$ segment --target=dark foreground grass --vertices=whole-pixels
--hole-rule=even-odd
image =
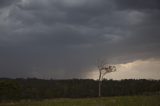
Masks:
[[[54,99],[50,100],[36,101],[31,101],[25,102],[27,101],[23,101],[16,103],[6,103],[0,104],[0,106],[160,106],[160,96],[127,96],[123,97],[112,97],[98,98],[94,98],[78,99]]]

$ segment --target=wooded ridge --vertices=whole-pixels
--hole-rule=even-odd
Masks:
[[[32,78],[23,79],[23,78],[12,79],[4,78],[0,78],[0,101],[5,100],[11,100],[30,99],[36,99],[55,98],[76,98],[93,97],[97,97],[98,95],[98,82],[97,80],[87,79],[76,79],[56,80],[52,80],[54,79],[48,80]],[[160,80],[149,80],[141,79],[137,80],[133,79],[117,80],[107,80],[105,79],[101,82],[103,83],[102,88],[102,95],[103,97],[110,96],[117,96],[136,95],[160,95]]]

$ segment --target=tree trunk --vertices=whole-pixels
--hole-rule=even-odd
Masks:
[[[99,85],[98,90],[98,96],[101,97],[101,71],[98,72],[100,72],[99,77],[99,82],[98,80]]]
[[[99,89],[98,96],[101,97],[101,81],[99,79]]]

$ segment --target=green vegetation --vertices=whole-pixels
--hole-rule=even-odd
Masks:
[[[98,82],[97,80],[85,79],[80,79],[60,80],[49,80],[35,79],[31,78],[33,79],[0,79],[0,102],[7,101],[27,100],[25,99],[34,100],[40,100],[58,98],[90,98],[97,97],[98,95]],[[125,96],[144,95],[160,95],[160,80],[146,80],[140,79],[142,80],[136,80],[132,79],[130,80],[123,80],[119,81],[111,80],[103,80],[102,83],[102,97]]]
[[[55,99],[51,100],[35,101],[22,101],[15,103],[8,103],[0,104],[0,106],[160,106],[160,96],[125,96],[123,97],[112,97],[98,98],[94,98],[78,99]]]
[[[20,94],[21,92],[19,84],[15,81],[13,80],[0,80],[0,101],[3,100],[16,100],[20,98]]]
[[[2,78],[4,79],[0,79],[0,106],[160,106],[160,80],[133,80],[135,79],[127,80],[116,81],[114,80],[103,80],[102,83],[103,83],[102,88],[102,98],[97,98],[98,94],[98,81],[94,80],[86,79],[81,79],[59,80],[54,80],[30,79],[6,79]],[[67,99],[60,99],[62,98],[69,98]],[[140,96],[135,96],[135,95],[139,95]]]

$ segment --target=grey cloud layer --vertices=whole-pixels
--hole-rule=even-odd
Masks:
[[[20,0],[1,0],[0,3],[0,8],[3,8],[11,5],[14,4]]]
[[[53,72],[56,78],[64,78],[83,77],[87,70],[95,65],[96,59],[104,57],[111,63],[119,64],[120,63],[127,62],[139,59],[155,58],[159,58],[160,49],[160,19],[159,0],[121,0],[121,2],[118,0],[109,1],[111,0],[24,0],[20,1],[14,0],[2,0],[0,13],[0,58],[1,56],[0,65],[1,63],[0,72],[0,76],[24,77],[31,76],[42,77],[43,75],[48,78]]]
[[[133,9],[137,10],[146,9],[160,9],[160,1],[158,0],[133,0],[135,1],[127,0],[120,0],[122,1],[118,0],[114,0],[117,5],[118,9]]]

